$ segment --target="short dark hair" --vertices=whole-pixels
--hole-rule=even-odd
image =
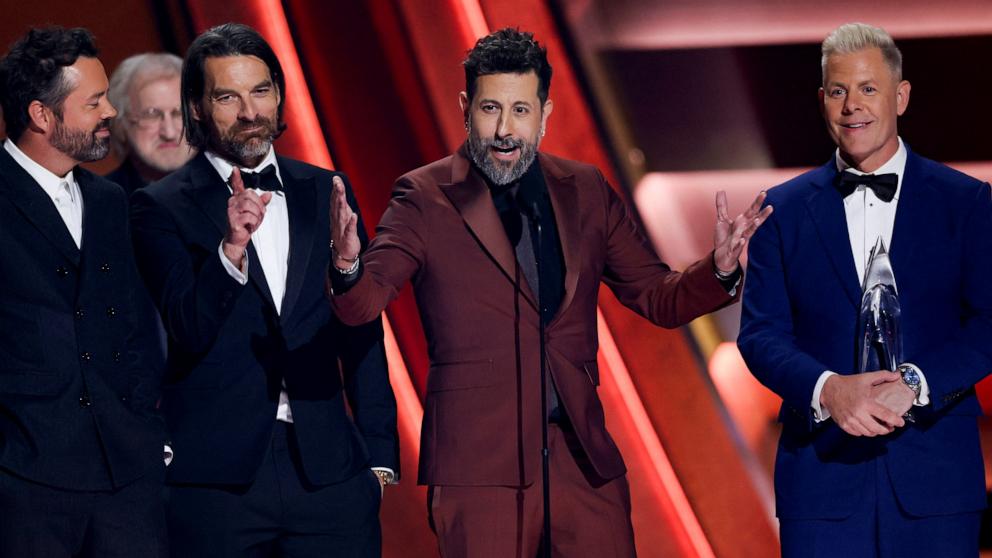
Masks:
[[[546,49],[535,40],[532,33],[512,28],[504,28],[479,39],[467,55],[463,63],[466,82],[466,92],[470,100],[474,98],[477,77],[487,75],[505,73],[523,74],[534,71],[538,78],[538,96],[542,104],[546,102],[548,98],[552,74],[552,69],[548,61]]]
[[[194,40],[187,51],[182,70],[181,87],[182,110],[185,135],[189,144],[193,147],[201,149],[208,147],[209,129],[206,123],[193,118],[191,103],[200,103],[203,97],[205,85],[204,67],[206,59],[212,57],[245,56],[255,56],[265,63],[280,94],[278,109],[277,137],[287,128],[283,118],[283,105],[286,95],[284,74],[276,54],[262,36],[254,29],[247,25],[235,23],[226,23],[209,29]]]
[[[84,28],[68,29],[56,26],[41,28],[33,28],[23,37],[15,42],[0,62],[0,99],[7,136],[14,141],[19,140],[29,123],[28,106],[36,100],[49,107],[60,120],[63,115],[64,102],[74,86],[65,76],[64,68],[73,65],[80,56],[94,58],[99,54],[92,34]]]

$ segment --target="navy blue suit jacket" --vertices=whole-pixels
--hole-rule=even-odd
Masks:
[[[161,354],[154,333],[152,312],[134,264],[128,230],[127,200],[120,187],[77,167],[73,173],[80,187],[84,206],[82,248],[78,249],[52,201],[32,177],[0,146],[0,375],[0,467],[23,478],[54,487],[73,490],[111,490],[150,474],[161,474],[164,427],[155,409],[161,375]]]
[[[174,173],[136,192],[131,198],[135,253],[142,274],[162,317],[169,339],[169,369],[161,403],[176,456],[166,475],[169,483],[250,484],[263,458],[274,426],[280,386],[286,384],[306,480],[319,486],[345,480],[367,466],[384,466],[399,471],[395,400],[389,387],[380,320],[358,328],[344,326],[333,316],[324,290],[329,257],[329,198],[333,176],[345,176],[279,156],[289,218],[290,249],[285,297],[277,314],[255,249],[248,245],[248,282],[244,287],[228,275],[217,253],[227,224],[226,212],[229,189],[202,153]],[[354,423],[346,413],[345,394],[355,417]],[[357,211],[349,185],[348,198]]]
[[[851,251],[842,198],[832,185],[837,173],[835,160],[769,190],[767,200],[776,210],[750,241],[748,272],[738,346],[753,375],[784,399],[780,416],[782,427],[775,470],[777,513],[780,518],[844,518],[855,511],[867,486],[866,479],[876,457],[884,460],[899,502],[909,514],[924,516],[980,510],[985,506],[984,475],[976,419],[981,412],[973,386],[992,370],[992,199],[988,185],[909,151],[889,250],[901,302],[905,360],[919,366],[929,383],[931,404],[913,409],[918,421],[887,436],[866,439],[847,435],[831,420],[815,424],[810,406],[815,382],[825,369],[848,375],[856,370],[856,330],[862,292]]]

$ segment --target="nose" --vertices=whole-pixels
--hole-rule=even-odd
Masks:
[[[258,111],[254,101],[249,95],[247,99],[243,100],[241,104],[240,110],[238,115],[239,119],[247,121],[252,121],[256,118]]]
[[[170,141],[176,139],[180,135],[182,128],[182,124],[181,117],[179,118],[174,117],[172,113],[166,113],[159,129],[159,135],[164,140]]]
[[[101,104],[103,105],[102,119],[110,119],[115,118],[118,114],[118,112],[114,106],[108,100],[106,95],[104,95],[101,100]]]
[[[858,92],[850,92],[844,97],[843,112],[845,114],[852,114],[856,111],[862,108],[861,99]]]
[[[501,112],[498,119],[496,129],[496,138],[501,139],[512,136],[513,131],[509,116],[505,112]]]

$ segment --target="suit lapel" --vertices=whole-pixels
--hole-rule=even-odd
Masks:
[[[492,199],[489,189],[484,180],[477,172],[473,172],[463,146],[453,157],[451,183],[439,185],[441,189],[459,213],[473,236],[511,282],[515,281],[516,254],[509,241]],[[520,289],[529,303],[536,308],[536,296],[521,274]]]
[[[290,237],[286,287],[280,313],[281,321],[285,322],[291,314],[293,307],[299,297],[311,256],[315,231],[317,211],[316,202],[316,181],[313,176],[299,177],[293,175],[284,159],[279,158],[280,173],[283,179],[286,198]]]
[[[574,297],[581,263],[581,229],[578,191],[574,181],[574,175],[567,173],[547,157],[539,154],[537,162],[541,165],[553,210],[565,266],[564,287],[563,297],[556,316],[562,315]]]
[[[51,243],[57,248],[59,252],[75,266],[79,266],[81,254],[52,200],[37,183],[10,155],[4,148],[0,145],[0,183],[5,183],[10,201],[35,228]]]
[[[811,193],[806,201],[811,220],[816,228],[832,266],[852,303],[856,306],[861,305],[862,290],[857,277],[857,272],[851,247],[843,201],[838,192],[833,188],[832,183],[837,173],[834,161],[832,159],[813,179]]]
[[[896,280],[896,285],[900,285],[900,276],[908,279],[913,276],[912,260],[919,244],[924,235],[919,234],[919,225],[930,220],[928,213],[941,204],[938,192],[927,182],[927,173],[922,164],[922,159],[907,148],[907,160],[901,184],[892,237],[889,249],[891,261]]]
[[[201,152],[192,160],[190,172],[191,185],[184,191],[206,216],[223,238],[227,230],[227,201],[230,197],[230,192],[226,183]],[[249,279],[256,287],[267,302],[275,308],[256,250],[250,241],[247,250],[249,259],[248,274]]]
[[[114,232],[108,225],[114,222],[114,217],[108,213],[114,206],[107,197],[107,190],[94,187],[92,183],[93,177],[84,170],[77,169],[76,176],[80,189],[83,201],[82,240],[82,254],[90,254],[98,244],[113,238]]]

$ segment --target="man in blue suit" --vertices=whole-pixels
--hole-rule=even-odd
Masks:
[[[161,374],[153,312],[136,270],[129,239],[127,198],[118,186],[79,167],[80,163],[102,159],[109,151],[111,119],[117,114],[107,99],[108,82],[91,34],[85,29],[52,28],[30,30],[0,61],[0,99],[7,136],[0,149],[0,556],[57,558],[127,556],[166,557],[165,521],[160,497],[163,474],[164,426],[155,409]]]
[[[131,196],[135,247],[139,268],[161,312],[169,341],[169,371],[161,402],[175,455],[167,474],[167,513],[172,555],[178,558],[269,556],[291,557],[379,557],[381,544],[378,514],[382,487],[399,473],[395,402],[389,385],[380,320],[361,327],[344,327],[332,312],[323,291],[331,257],[329,211],[332,182],[347,188],[349,203],[355,203],[345,176],[277,155],[271,143],[283,130],[284,73],[274,51],[256,31],[244,25],[227,24],[205,31],[188,48],[182,76],[182,105],[186,138],[201,153],[174,173]]]
[[[859,23],[838,27],[823,43],[821,105],[827,128],[839,149],[830,162],[768,191],[767,200],[776,210],[751,240],[739,346],[748,366],[759,380],[782,397],[781,432],[775,471],[777,514],[780,519],[783,557],[940,557],[977,556],[980,514],[985,505],[984,476],[977,424],[980,409],[973,386],[992,370],[992,197],[989,185],[914,154],[898,137],[896,122],[909,103],[910,85],[901,75],[901,54],[886,31]],[[864,274],[871,250],[880,237],[889,250],[901,305],[904,360],[895,371],[881,370],[857,374],[857,328]],[[911,408],[915,423],[901,418]]]

